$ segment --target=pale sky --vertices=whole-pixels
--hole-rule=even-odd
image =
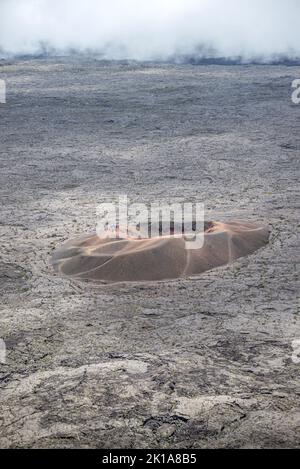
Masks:
[[[91,50],[102,53],[109,59],[138,59],[142,60],[165,59],[178,55],[196,55],[200,47],[207,56],[215,55],[229,58],[239,56],[248,59],[259,57],[266,59],[271,58],[275,55],[284,55],[291,58],[300,57],[300,0],[0,0],[0,47],[5,53],[15,54],[38,53],[41,49],[41,43],[61,54],[71,49],[82,51]]]

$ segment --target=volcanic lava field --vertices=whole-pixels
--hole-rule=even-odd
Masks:
[[[298,192],[297,183],[300,147],[300,107],[291,102],[291,82],[299,75],[299,68],[286,66],[248,65],[185,65],[100,61],[93,57],[1,60],[0,78],[6,80],[7,102],[0,105],[1,254],[0,275],[1,306],[0,335],[6,346],[6,361],[0,364],[0,446],[26,448],[217,448],[299,447],[300,392],[299,387],[299,361],[294,344],[300,337],[297,272],[297,233],[299,223],[296,211]],[[135,202],[181,199],[205,203],[206,219],[224,222],[238,219],[270,227],[269,243],[252,254],[196,276],[167,281],[97,285],[64,277],[55,272],[51,264],[52,252],[65,241],[96,229],[96,206],[106,197],[125,194]]]

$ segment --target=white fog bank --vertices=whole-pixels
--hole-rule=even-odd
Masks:
[[[188,57],[197,59],[218,57],[233,58],[239,57],[246,61],[257,60],[270,61],[279,57],[294,59],[300,57],[300,0],[0,0],[0,55],[16,55],[48,53],[58,54],[74,52],[92,52],[100,54],[104,59],[164,60]]]

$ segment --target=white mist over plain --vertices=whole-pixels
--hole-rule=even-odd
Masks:
[[[300,58],[300,0],[0,0],[0,55],[39,54],[46,51],[55,54],[63,54],[73,52],[94,52],[107,59],[164,60],[186,57],[204,58],[217,57],[268,60],[280,57],[292,59]]]

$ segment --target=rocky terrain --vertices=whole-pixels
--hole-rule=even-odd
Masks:
[[[272,448],[300,446],[300,406],[299,361],[292,342],[300,337],[297,256],[297,186],[300,146],[300,107],[291,102],[291,81],[299,76],[299,68],[283,66],[206,66],[101,62],[93,58],[51,58],[36,60],[1,61],[0,78],[7,81],[7,104],[0,104],[1,253],[0,276],[1,305],[0,336],[5,342],[7,351],[6,362],[0,364],[0,447],[5,448]],[[52,250],[67,239],[95,229],[97,204],[105,197],[127,194],[134,202],[175,199],[205,202],[207,220],[245,219],[270,225],[270,243],[255,253],[231,264],[192,278],[150,283],[128,283],[100,286],[62,278],[53,272],[50,263]]]

